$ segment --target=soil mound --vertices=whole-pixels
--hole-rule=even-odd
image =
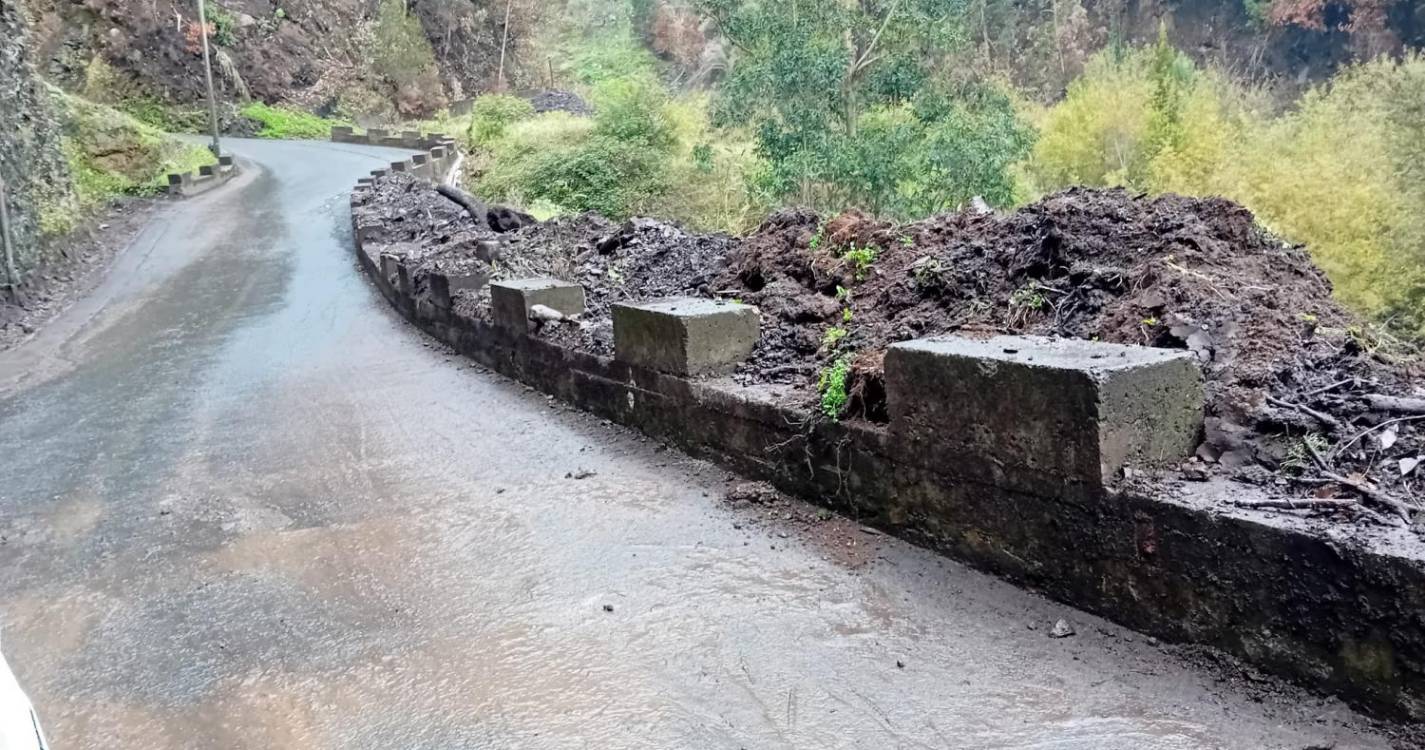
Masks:
[[[579,327],[549,326],[540,334],[600,355],[613,351],[609,308],[614,302],[680,295],[738,298],[761,308],[764,333],[752,357],[734,376],[741,382],[792,384],[804,404],[815,404],[820,375],[842,360],[850,363],[850,404],[842,418],[886,420],[882,362],[886,347],[898,341],[957,332],[1043,334],[1192,351],[1202,365],[1206,384],[1206,434],[1195,459],[1177,469],[1190,480],[1221,473],[1305,498],[1302,508],[1386,521],[1420,502],[1425,452],[1425,399],[1415,351],[1372,330],[1332,300],[1330,284],[1302,247],[1286,244],[1260,227],[1248,210],[1227,200],[1134,195],[1122,190],[1070,189],[1009,214],[970,210],[897,226],[852,211],[825,221],[807,209],[777,212],[747,238],[695,235],[667,223],[638,218],[618,226],[593,215],[564,218],[497,235],[477,227],[462,211],[427,187],[401,176],[379,185],[369,209],[381,213],[389,242],[415,243],[429,263],[481,253],[493,260],[495,279],[548,275],[580,281],[589,303]],[[467,315],[486,316],[484,293],[458,302]]]

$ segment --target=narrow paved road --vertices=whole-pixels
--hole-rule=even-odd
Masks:
[[[857,545],[880,547],[860,566],[841,537],[808,534],[722,503],[728,476],[469,367],[401,324],[359,275],[349,251],[346,188],[389,155],[330,144],[232,143],[250,169],[230,187],[162,210],[95,293],[0,362],[0,603],[5,648],[61,749],[412,748],[1227,748],[1384,747],[1359,718],[1335,704],[1290,694],[1247,695],[1183,664],[1132,634],[896,541],[866,535]],[[1060,616],[1076,624],[1078,636],[1054,641],[1045,634]]]

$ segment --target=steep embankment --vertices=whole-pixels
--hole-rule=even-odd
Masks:
[[[289,103],[319,113],[424,115],[493,84],[499,62],[504,4],[500,2],[497,17],[493,2],[409,3],[390,0],[375,2],[360,0],[220,0],[207,3],[216,82],[225,99]],[[114,103],[153,124],[202,128],[204,113],[191,105],[202,100],[201,31],[194,2],[137,3],[126,0],[28,0],[35,23],[36,51],[46,78],[66,88]]]
[[[69,172],[62,155],[59,123],[44,87],[34,74],[27,25],[17,6],[10,2],[0,2],[0,103],[0,176],[8,187],[8,207],[16,265],[22,271],[42,262],[41,244],[42,226],[55,210],[72,201]]]

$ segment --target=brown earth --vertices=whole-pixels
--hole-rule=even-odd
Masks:
[[[216,83],[224,99],[290,103],[325,115],[338,110],[362,116],[428,115],[450,101],[496,86],[505,5],[486,1],[411,3],[411,11],[425,30],[439,71],[417,91],[397,88],[372,69],[372,34],[377,4],[360,0],[225,0],[208,4]],[[172,105],[189,105],[203,101],[204,89],[201,61],[201,35],[194,2],[118,0],[26,0],[34,25],[37,65],[44,77],[70,90],[112,103],[149,101]],[[507,44],[507,68],[515,68],[525,51],[530,13],[511,18],[511,37]],[[113,71],[108,80],[92,81],[96,59]],[[198,110],[197,128],[205,124]]]
[[[1392,523],[1421,503],[1421,469],[1405,471],[1425,450],[1425,427],[1421,366],[1412,348],[1373,330],[1331,299],[1331,285],[1302,247],[1286,244],[1259,227],[1249,211],[1227,200],[1136,196],[1121,190],[1071,189],[1009,214],[962,212],[897,226],[849,212],[823,223],[813,212],[794,210],[776,213],[747,238],[692,235],[665,223],[640,218],[618,226],[596,216],[565,218],[503,234],[477,230],[459,208],[419,183],[400,177],[380,183],[372,205],[395,241],[411,243],[418,286],[422,269],[485,252],[496,279],[546,274],[580,281],[590,302],[579,326],[549,326],[540,334],[605,356],[613,350],[609,306],[615,301],[687,294],[741,299],[762,311],[764,335],[751,360],[734,375],[740,382],[798,384],[799,401],[814,407],[820,373],[843,356],[853,361],[847,419],[886,420],[880,360],[891,342],[955,332],[1043,334],[1194,351],[1202,364],[1206,386],[1204,443],[1180,474],[1191,479],[1220,473],[1307,499],[1300,511]],[[484,293],[461,298],[456,307],[470,315],[487,315]],[[1356,499],[1354,505],[1310,505],[1311,499]]]
[[[0,351],[8,350],[27,340],[53,318],[95,288],[104,279],[104,272],[140,231],[158,206],[164,202],[160,199],[130,198],[116,201],[104,211],[51,246],[47,262],[22,274],[19,289],[0,291]]]

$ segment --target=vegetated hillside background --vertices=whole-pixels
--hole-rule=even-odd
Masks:
[[[1332,279],[1342,300],[1403,335],[1425,334],[1425,62],[1425,4],[1404,0],[786,0],[215,0],[205,30],[188,0],[28,0],[38,71],[70,94],[97,101],[165,130],[202,130],[200,43],[204,33],[213,44],[226,129],[274,137],[319,137],[331,124],[415,121],[459,132],[475,152],[469,178],[488,197],[522,203],[540,215],[596,210],[615,219],[649,213],[704,230],[747,231],[778,206],[805,205],[829,215],[851,207],[900,221],[958,209],[978,197],[994,207],[1016,207],[1067,185],[1120,186],[1147,193],[1222,195],[1249,206],[1262,224],[1292,242],[1304,243]]]

